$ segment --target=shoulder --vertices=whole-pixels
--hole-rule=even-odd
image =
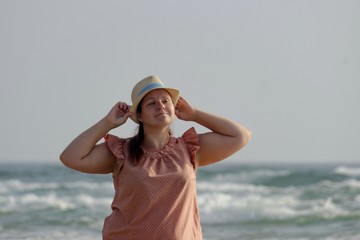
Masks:
[[[191,128],[184,132],[182,136],[178,138],[179,141],[177,142],[181,142],[188,153],[190,157],[190,160],[194,168],[198,167],[197,166],[196,154],[200,147],[200,139],[199,135],[196,131],[194,127]]]
[[[182,136],[180,138],[184,140],[185,143],[189,143],[198,144],[199,142],[199,135],[196,131],[194,127],[191,127],[191,128],[184,132]]]
[[[130,140],[130,138],[121,138],[117,136],[111,134],[107,134],[104,138],[107,145],[110,150],[114,155],[114,156],[118,158],[122,157],[128,152],[128,148],[127,146]]]

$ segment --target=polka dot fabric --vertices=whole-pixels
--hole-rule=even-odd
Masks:
[[[194,128],[190,128],[179,138],[172,137],[164,149],[158,152],[145,152],[143,159],[135,166],[128,160],[128,139],[122,139],[112,135],[107,135],[106,140],[110,149],[116,158],[117,162],[113,175],[115,194],[112,204],[112,214],[105,219],[103,230],[103,240],[110,240],[185,240],[201,240],[202,236],[196,193],[196,167],[195,158],[196,152],[199,148],[199,138]]]

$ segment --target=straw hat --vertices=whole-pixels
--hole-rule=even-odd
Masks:
[[[157,76],[150,76],[145,78],[136,84],[133,89],[131,95],[132,105],[130,109],[134,114],[130,117],[134,122],[139,123],[136,112],[138,105],[144,96],[149,92],[155,89],[163,89],[167,91],[171,96],[171,97],[174,104],[175,106],[177,102],[179,97],[180,92],[178,89],[170,88],[165,87],[165,86]]]

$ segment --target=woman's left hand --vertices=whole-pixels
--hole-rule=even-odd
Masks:
[[[189,121],[193,120],[193,116],[196,111],[196,109],[189,104],[183,97],[180,97],[175,108],[175,113],[178,118],[185,121]]]

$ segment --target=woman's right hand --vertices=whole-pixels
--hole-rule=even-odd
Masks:
[[[124,124],[130,116],[134,114],[134,113],[129,111],[129,110],[131,106],[130,106],[124,102],[119,102],[115,104],[107,115],[106,118],[113,126],[113,128],[115,128]]]
[[[60,155],[60,160],[68,167],[82,172],[91,173],[109,173],[113,171],[115,162],[115,158],[109,149],[106,143],[97,144],[101,138],[103,138],[111,129],[119,126],[125,123],[127,120],[133,113],[129,111],[130,106],[123,102],[118,102],[110,111],[108,114],[94,125],[83,132],[70,143]]]

